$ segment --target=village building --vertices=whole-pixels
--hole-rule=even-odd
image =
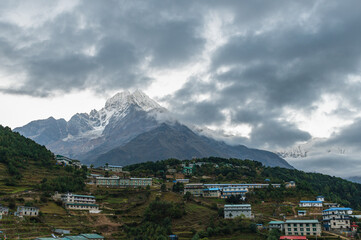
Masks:
[[[88,195],[80,195],[69,193],[61,195],[61,199],[64,204],[65,208],[71,210],[86,210],[90,212],[95,212],[93,213],[99,212],[99,205],[96,204],[96,200],[94,196]]]
[[[82,236],[86,238],[86,239],[97,240],[101,240],[105,239],[104,237],[98,234],[91,233],[89,234],[80,234],[80,236]]]
[[[188,175],[192,175],[193,174],[195,169],[194,166],[190,167],[191,166],[184,166],[183,169],[183,174]]]
[[[307,215],[307,211],[305,210],[298,210],[298,216],[306,216]]]
[[[302,207],[323,207],[323,202],[321,201],[300,201],[299,206]]]
[[[19,206],[18,205],[17,210],[14,215],[17,216],[38,216],[39,214],[39,208],[35,207]]]
[[[326,208],[335,208],[340,207],[340,204],[336,203],[325,203],[324,201],[323,206]]]
[[[177,179],[175,180],[176,184],[177,182],[184,183],[189,183],[189,179]]]
[[[98,186],[117,187],[128,187],[126,186],[133,187],[140,187],[151,186],[152,184],[152,178],[133,178],[125,179],[115,176],[111,176],[113,177],[97,177],[96,180],[96,185]]]
[[[99,210],[99,205],[95,204],[91,204],[77,203],[65,203],[65,208],[71,210],[84,210],[94,212],[98,212]]]
[[[105,171],[121,172],[122,172],[122,168],[123,168],[122,166],[114,165],[105,165],[104,168]]]
[[[227,219],[233,218],[241,216],[245,218],[253,218],[253,216],[251,210],[251,205],[249,204],[231,204],[227,205],[224,205],[224,218]]]
[[[95,204],[96,201],[94,196],[88,195],[80,195],[69,193],[65,194],[62,194],[61,199],[64,203],[80,203],[91,204]]]
[[[353,212],[351,208],[331,208],[323,211],[322,216],[323,216],[323,220],[324,228],[327,230],[346,230],[350,231],[351,229],[351,218],[350,216]]]
[[[276,229],[277,229],[282,232],[283,230],[284,222],[282,221],[270,221],[268,224],[268,226],[269,230]]]
[[[325,200],[324,196],[317,196],[316,200],[319,201],[324,202],[324,198]]]
[[[320,236],[321,234],[321,225],[319,221],[317,220],[286,220],[284,225],[285,235],[292,236],[309,236],[307,235]]]
[[[207,189],[203,189],[203,196],[206,197],[210,197],[219,198],[221,196],[221,192],[219,188],[205,188]]]
[[[240,196],[240,198],[244,201],[246,198],[246,194],[248,191],[248,189],[243,187],[223,187],[221,193],[221,198],[229,198],[231,196]]]
[[[289,181],[291,182],[286,182],[285,185],[286,188],[295,188],[296,187],[296,183],[293,181]]]
[[[9,213],[9,208],[8,207],[4,207],[0,205],[0,213],[1,217],[3,215],[8,215]]]
[[[190,184],[186,184],[184,187],[184,193],[185,195],[188,191],[189,192],[194,196],[199,197],[199,196],[203,196],[203,194],[204,184],[202,183],[194,183]]]
[[[238,187],[244,189],[252,189],[267,188],[271,185],[272,187],[277,188],[281,187],[281,184],[251,184],[253,183],[246,184],[228,183],[224,183],[226,184],[205,184],[205,187],[210,188],[217,188],[234,187]]]

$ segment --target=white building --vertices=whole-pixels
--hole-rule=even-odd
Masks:
[[[64,193],[61,197],[61,200],[65,203],[78,203],[91,204],[95,204],[96,201],[94,196],[88,195],[80,195],[69,193],[65,194]]]
[[[189,179],[176,179],[175,182],[185,183],[189,183]]]
[[[15,216],[38,216],[39,212],[39,208],[35,207],[19,206],[18,207],[16,213],[15,211]]]
[[[286,220],[284,224],[285,235],[290,236],[312,236],[310,235],[317,236],[321,236],[321,225],[318,220]]]
[[[281,231],[282,233],[283,229],[284,223],[283,221],[272,221],[268,223],[268,226],[269,230],[273,229],[277,229]]]
[[[99,205],[95,204],[76,203],[65,203],[65,208],[71,210],[85,210],[90,212],[94,212],[95,213],[99,211]]]
[[[91,212],[98,212],[99,210],[99,205],[96,204],[96,200],[94,196],[88,195],[80,195],[69,193],[61,195],[61,199],[63,202],[66,209],[75,210],[88,210]]]
[[[325,200],[324,196],[317,196],[316,200],[319,201],[324,202],[324,198]]]
[[[231,187],[225,187],[221,189],[221,198],[229,198],[231,196],[240,196],[241,199],[244,200],[246,199],[246,194],[248,191],[249,190],[245,187],[241,186],[233,186]]]
[[[302,207],[321,207],[323,206],[323,202],[321,201],[300,201],[300,202],[299,206]]]
[[[224,218],[227,219],[233,218],[241,216],[247,218],[253,218],[253,217],[250,204],[232,204],[228,205],[224,205]]]
[[[212,197],[219,198],[221,196],[221,192],[219,188],[205,188],[207,189],[203,189],[203,196],[206,197]]]
[[[324,228],[327,230],[344,230],[348,231],[351,230],[351,218],[350,216],[353,212],[351,208],[329,208],[331,209],[324,210],[322,214],[323,218]]]
[[[109,166],[105,166],[104,169],[104,170],[109,171],[118,172],[122,172],[122,166],[114,165],[107,165]]]
[[[4,207],[0,205],[0,215],[8,215],[9,211],[9,208],[5,207]]]

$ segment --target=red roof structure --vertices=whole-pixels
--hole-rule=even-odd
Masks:
[[[280,239],[295,240],[307,240],[306,236],[281,236]]]

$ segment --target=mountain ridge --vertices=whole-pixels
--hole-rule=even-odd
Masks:
[[[42,120],[33,121],[22,127],[13,130],[42,144],[55,153],[63,155],[97,165],[97,159],[101,156],[113,156],[113,153],[122,148],[126,152],[118,151],[118,161],[113,164],[125,163],[130,164],[141,159],[143,161],[152,160],[152,161],[175,157],[184,158],[215,156],[233,158],[247,158],[262,162],[268,166],[280,166],[288,168],[293,168],[285,160],[273,153],[256,149],[250,149],[242,145],[235,147],[194,132],[189,128],[175,120],[170,121],[168,110],[162,107],[156,102],[139,90],[132,93],[128,91],[118,93],[107,100],[103,108],[98,111],[94,109],[89,113],[75,113],[68,122],[63,119],[56,120],[52,117]],[[124,162],[120,156],[126,159],[133,159]],[[139,153],[135,153],[140,148],[144,149]],[[157,140],[152,134],[159,136]],[[154,148],[158,151],[156,155]],[[173,142],[173,145],[168,144]]]

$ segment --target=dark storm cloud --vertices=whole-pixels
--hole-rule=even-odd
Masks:
[[[99,92],[123,88],[145,88],[154,81],[148,73],[155,70],[176,70],[209,58],[210,65],[193,74],[179,91],[163,98],[180,120],[195,124],[220,125],[226,121],[231,125],[248,124],[252,129],[248,142],[251,146],[284,147],[311,138],[310,134],[301,130],[285,116],[288,108],[308,113],[317,108],[317,104],[324,95],[334,95],[357,110],[361,102],[359,95],[361,89],[360,82],[351,82],[347,80],[349,76],[361,76],[361,32],[359,28],[361,18],[359,1],[292,1],[281,0],[275,1],[153,1],[82,1],[73,9],[51,17],[48,21],[29,27],[21,27],[2,18],[0,22],[0,65],[2,70],[13,79],[16,84],[0,90],[7,93],[46,96],[56,91],[65,92],[90,88]],[[223,39],[222,43],[209,51],[212,40],[206,39],[209,23],[221,21],[220,32],[210,34],[216,39]],[[18,3],[0,3],[7,13]]]
[[[326,146],[331,145],[350,148],[354,148],[359,149],[361,145],[361,119],[357,118],[353,123],[340,129],[337,133],[334,133],[329,139],[319,144],[322,146]]]
[[[61,13],[52,19],[32,28],[20,27],[11,22],[0,21],[0,40],[3,44],[0,50],[3,60],[8,60],[10,64],[2,67],[12,73],[22,73],[21,84],[2,89],[2,92],[22,94],[28,94],[36,96],[46,96],[53,91],[58,90],[66,92],[71,90],[91,88],[100,91],[105,91],[109,89],[140,87],[144,88],[154,80],[147,75],[147,66],[160,69],[180,66],[188,63],[191,59],[202,51],[205,41],[200,35],[201,22],[197,15],[190,15],[190,4],[177,4],[173,6],[168,3],[163,4],[157,1],[149,2],[109,1],[105,2],[89,1],[82,1],[72,11]]]
[[[229,38],[227,42],[215,50],[211,58],[211,64],[207,73],[211,75],[209,84],[213,84],[217,91],[199,92],[197,87],[181,89],[178,93],[188,91],[186,95],[195,96],[202,94],[210,94],[213,102],[218,103],[214,110],[219,110],[223,115],[226,109],[231,112],[231,123],[245,123],[251,125],[250,143],[260,146],[283,147],[290,146],[299,141],[310,140],[310,134],[300,130],[292,123],[285,120],[285,110],[290,108],[308,113],[317,108],[317,103],[327,94],[338,96],[345,102],[359,109],[360,97],[360,82],[352,83],[347,80],[350,75],[359,76],[361,71],[361,49],[358,44],[361,40],[361,32],[357,30],[361,17],[359,10],[360,3],[356,1],[350,1],[345,4],[340,4],[336,1],[328,1],[327,4],[321,1],[286,4],[282,7],[277,8],[270,2],[264,9],[256,1],[246,6],[236,3],[233,11],[235,15],[233,29],[240,32]],[[241,21],[246,13],[240,9],[254,9],[260,7],[258,18],[246,18],[245,22]],[[218,122],[220,118],[219,114],[214,112],[214,123]],[[203,84],[203,81],[192,81],[192,85]],[[213,122],[208,117],[208,123]],[[200,107],[205,104],[202,100]],[[193,102],[195,110],[197,104]]]
[[[326,153],[322,155],[313,156],[306,158],[291,159],[287,161],[297,169],[301,169],[307,172],[313,172],[326,173],[330,175],[343,177],[358,176],[360,175],[361,168],[361,164],[357,156],[337,155],[331,155]]]
[[[261,125],[255,126],[251,133],[250,137],[252,145],[257,146],[261,146],[265,143],[269,144],[272,147],[286,147],[292,145],[298,141],[305,141],[311,138],[310,134],[304,131],[299,130],[295,125],[285,122],[269,121],[263,120]]]

